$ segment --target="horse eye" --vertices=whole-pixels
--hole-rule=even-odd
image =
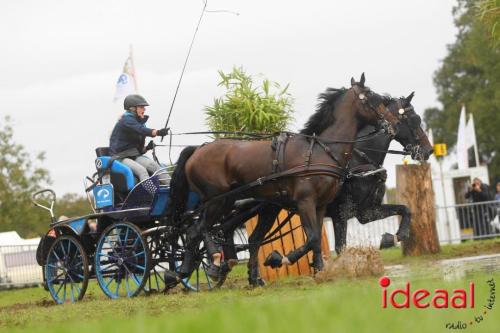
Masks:
[[[399,114],[402,115],[406,112],[405,111],[403,108],[400,108],[398,111]]]

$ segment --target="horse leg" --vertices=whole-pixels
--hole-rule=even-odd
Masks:
[[[196,222],[189,226],[186,231],[185,238],[186,243],[184,247],[185,250],[181,266],[177,270],[177,272],[181,278],[186,278],[190,276],[195,269],[196,261],[196,253],[202,238],[204,235],[204,227],[206,211],[203,211],[201,215],[203,217],[196,224]]]
[[[322,270],[324,266],[323,261],[321,248],[322,232],[322,228],[324,216],[325,216],[326,206],[316,208],[316,220],[313,226],[314,232],[318,241],[312,243],[313,255],[313,264],[314,274]]]
[[[335,243],[335,250],[338,256],[344,250],[346,246],[347,228],[347,219],[344,214],[340,214],[340,209],[338,205],[334,203],[327,206],[326,215],[331,218],[333,224]]]
[[[230,210],[234,202],[235,201],[226,199],[220,202],[217,202],[210,206],[207,210],[204,221],[205,221],[204,228],[202,231],[204,234],[208,254],[212,259],[209,266],[206,270],[207,275],[215,281],[220,280],[221,276],[221,263],[222,255],[221,250],[216,246],[209,233],[215,223],[221,219],[224,214]]]
[[[306,200],[302,200],[298,202],[298,208],[302,226],[306,234],[307,239],[304,245],[292,251],[282,258],[281,263],[288,265],[293,264],[299,260],[303,256],[312,249],[321,249],[321,238],[318,238],[318,235],[314,226],[317,221],[316,203],[310,199]],[[320,255],[318,260],[313,264],[318,265],[313,268],[320,270],[323,266],[323,262]],[[270,264],[271,260],[266,260],[272,267],[277,265]],[[276,255],[276,251],[272,253]],[[267,258],[271,259],[270,256]]]
[[[248,270],[248,280],[251,287],[264,286],[264,281],[260,278],[260,274],[258,264],[258,253],[260,246],[266,235],[271,229],[278,214],[281,208],[274,205],[267,205],[260,210],[259,209],[258,221],[256,226],[248,240],[250,257],[247,264]]]
[[[189,277],[195,268],[196,262],[196,253],[198,252],[199,244],[203,238],[208,254],[213,260],[207,270],[207,274],[213,278],[220,273],[220,265],[221,253],[208,232],[217,219],[222,215],[227,204],[227,202],[217,202],[208,206],[203,212],[199,223],[195,223],[188,228],[186,235],[186,243],[183,261],[178,271],[179,274],[182,278]]]
[[[384,204],[386,205],[373,206],[365,210],[364,211],[362,216],[358,219],[360,223],[365,224],[376,220],[385,218],[390,216],[399,215],[402,217],[398,230],[395,236],[388,233],[384,234],[381,243],[381,248],[388,248],[394,246],[396,241],[406,241],[409,237],[411,218],[411,213],[408,207],[404,205]]]

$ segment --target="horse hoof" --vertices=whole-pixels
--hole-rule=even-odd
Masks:
[[[408,241],[409,237],[409,231],[405,231],[403,232],[397,233],[396,235],[399,241]]]
[[[380,249],[384,249],[394,247],[395,245],[394,235],[393,235],[389,233],[386,233],[382,235],[382,237],[380,245]]]
[[[264,266],[271,266],[271,268],[278,268],[282,266],[282,261],[283,257],[280,253],[275,250],[276,251],[274,251],[268,255],[264,263]]]
[[[249,280],[250,287],[253,288],[261,287],[265,286],[266,282],[262,278],[259,278],[255,279]]]
[[[164,273],[164,278],[166,289],[169,289],[175,287],[180,281],[180,279],[179,275],[172,271],[168,270],[167,269]]]

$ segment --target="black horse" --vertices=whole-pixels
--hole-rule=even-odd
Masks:
[[[381,248],[393,247],[396,241],[408,239],[411,213],[407,206],[392,204],[381,204],[385,193],[386,171],[382,167],[392,139],[387,136],[383,135],[370,140],[355,144],[353,157],[351,161],[351,166],[361,171],[366,176],[359,177],[353,176],[345,183],[341,192],[335,201],[328,206],[326,216],[332,218],[335,237],[335,249],[338,255],[346,245],[347,220],[351,218],[356,217],[360,223],[365,224],[391,216],[400,215],[402,220],[395,236],[387,233],[383,235],[381,242]],[[427,160],[434,150],[421,126],[421,119],[416,113],[411,104],[413,93],[407,97],[397,100],[398,104],[393,104],[392,107],[397,106],[402,117],[406,117],[408,124],[407,129],[413,132],[418,144],[405,146],[405,150],[411,154],[412,159],[420,161]],[[371,130],[368,125],[362,132]]]
[[[394,138],[391,134],[378,135],[367,141],[361,140],[354,144],[353,155],[349,165],[352,175],[346,180],[337,198],[327,206],[327,211],[325,215],[331,217],[334,223],[336,251],[340,253],[345,246],[346,240],[347,220],[352,217],[357,217],[362,224],[394,215],[402,215],[402,220],[397,235],[397,240],[406,240],[409,235],[409,226],[411,219],[411,213],[405,205],[381,205],[385,190],[386,173],[382,166],[390,144],[393,138],[402,144],[407,152],[416,160],[427,160],[432,153],[433,149],[421,127],[421,120],[411,105],[412,94],[405,98],[395,99],[387,96],[385,102],[389,111],[400,119]],[[259,219],[256,227],[249,239],[249,245],[250,259],[248,263],[249,283],[253,285],[262,285],[263,281],[259,277],[257,251],[265,236],[270,230],[279,212],[282,208],[276,205],[269,204],[258,207],[257,212]],[[278,253],[273,253],[264,263],[274,267],[279,265],[279,257]],[[365,126],[357,137],[363,137],[375,129],[371,126]],[[382,244],[387,245],[395,238],[391,235],[387,240],[387,234]],[[226,228],[226,239],[230,239],[231,228]],[[226,257],[232,257],[231,247],[226,247],[229,253]],[[237,223],[232,226],[236,227]]]

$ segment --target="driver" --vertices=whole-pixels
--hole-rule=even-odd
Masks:
[[[146,137],[166,136],[168,132],[169,128],[163,128],[158,130],[148,128],[145,124],[150,116],[145,115],[146,106],[150,106],[142,95],[132,94],[127,96],[124,100],[124,108],[126,111],[120,118],[114,127],[110,139],[110,154],[117,157],[121,162],[131,168],[132,172],[142,181],[148,179],[151,175],[162,167],[154,161],[144,155],[148,150],[153,149],[154,145],[152,140],[145,148],[145,141]],[[164,177],[160,177],[160,183],[164,185],[168,185],[168,180]]]

